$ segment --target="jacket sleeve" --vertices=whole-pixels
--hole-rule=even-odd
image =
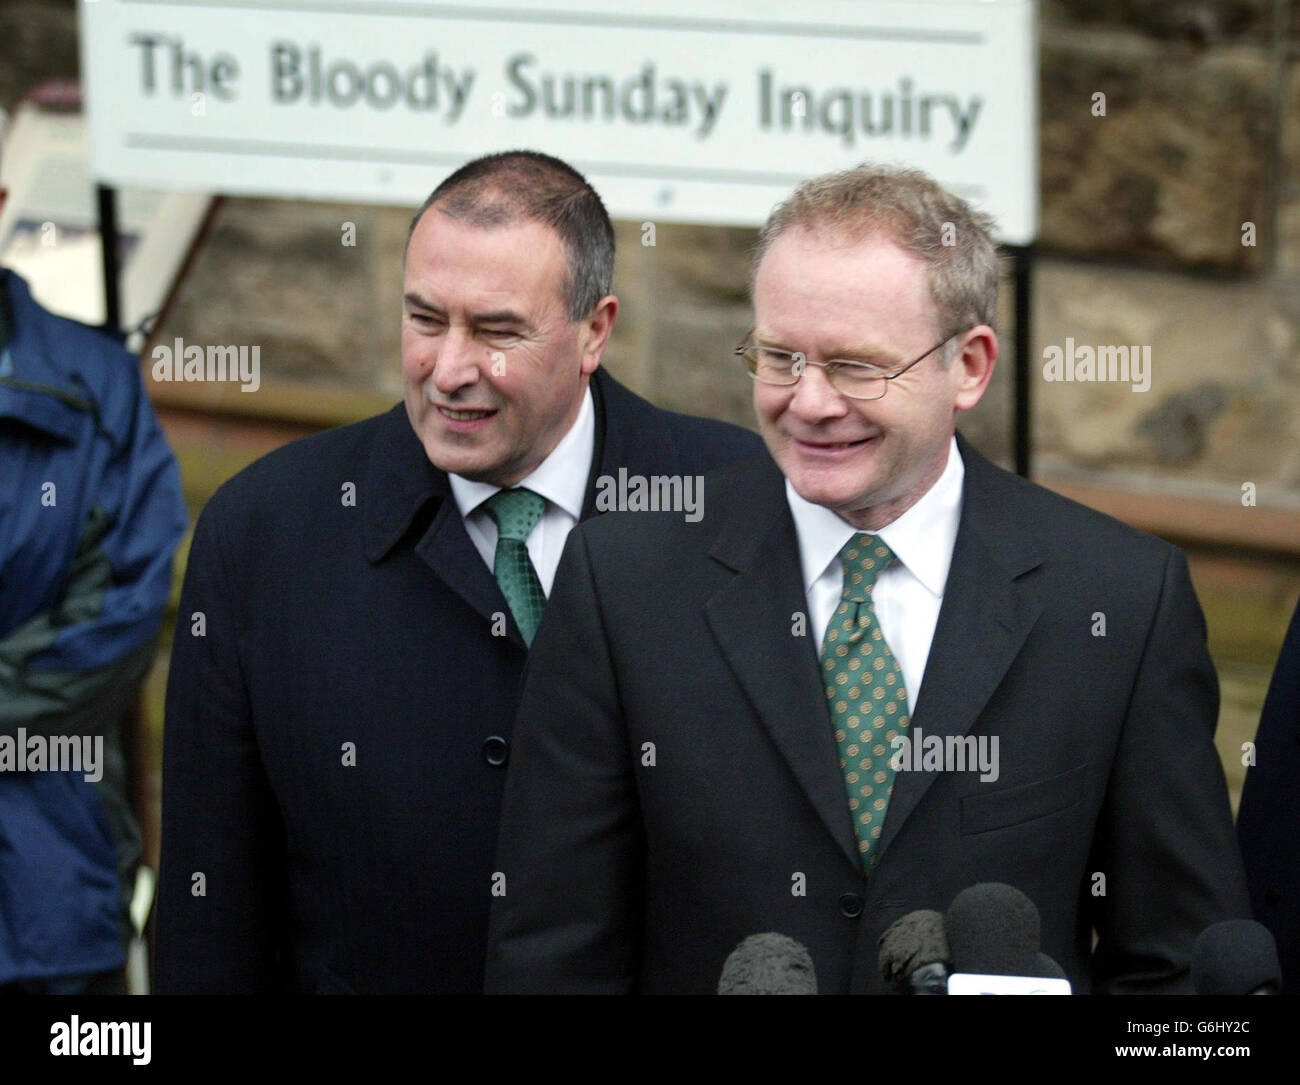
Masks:
[[[1193,993],[1189,969],[1194,942],[1203,929],[1222,920],[1251,917],[1243,869],[1234,831],[1223,769],[1213,741],[1219,704],[1218,681],[1206,646],[1204,618],[1192,587],[1184,555],[1171,548],[1155,615],[1149,631],[1111,771],[1090,870],[1105,874],[1104,893],[1092,897],[1098,941],[1093,956],[1094,993]]]
[[[281,815],[263,769],[241,669],[239,603],[242,598],[225,545],[219,492],[200,519],[192,546],[179,610],[169,673],[164,740],[161,853],[154,975],[157,993],[252,993],[282,989],[281,954],[286,901],[285,846]]]
[[[81,615],[90,616],[100,609],[107,569],[95,553],[96,535],[102,530],[103,520],[93,515],[84,533],[57,607],[34,615],[0,641],[0,734],[16,736],[20,727],[31,733],[51,735],[98,735],[117,723],[131,707],[140,682],[149,668],[157,644],[149,639],[112,661],[89,669],[66,668],[38,669],[30,661],[52,643],[58,630]]]
[[[149,663],[170,590],[173,555],[187,525],[178,468],[141,384],[134,358],[123,357],[121,369],[127,375],[114,400],[106,404],[99,437],[112,443],[101,478],[93,481],[93,498],[63,590],[54,606],[29,617],[0,642],[0,734],[15,733],[18,726],[48,734],[101,733],[106,723],[115,723]]]
[[[595,581],[581,524],[569,535],[546,610],[529,655],[512,746],[496,870],[505,891],[493,899],[486,975],[488,993],[628,993],[636,987],[640,962],[645,854],[641,816],[614,671],[605,636]]]

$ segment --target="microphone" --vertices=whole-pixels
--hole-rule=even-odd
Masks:
[[[1036,954],[1036,965],[1032,976],[1040,978],[1049,978],[1069,981],[1068,977],[1063,968],[1052,957],[1040,952]]]
[[[1196,995],[1275,995],[1282,991],[1282,975],[1275,941],[1269,929],[1252,920],[1237,919],[1219,922],[1203,930],[1194,944],[1191,962],[1192,981]]]
[[[1000,883],[979,883],[959,892],[947,909],[946,926],[952,955],[953,971],[986,975],[1033,975],[1037,964],[1041,927],[1038,909],[1027,896],[1013,887]]]
[[[750,935],[735,948],[725,961],[718,985],[718,995],[816,995],[818,990],[815,969],[807,949],[793,938],[774,932]]]
[[[878,939],[878,959],[881,976],[899,994],[938,995],[947,994],[947,979],[950,972],[951,958],[943,914],[932,910],[916,910],[895,921]]]
[[[957,894],[946,913],[946,926],[953,970],[948,981],[948,994],[1071,994],[1071,989],[1063,970],[1052,958],[1040,952],[1041,920],[1036,905],[1023,892],[1003,883],[979,883]]]

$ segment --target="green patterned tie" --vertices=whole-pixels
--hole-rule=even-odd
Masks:
[[[874,862],[874,846],[880,837],[895,774],[890,764],[894,749],[890,743],[906,730],[910,721],[902,672],[880,630],[870,598],[877,578],[895,557],[890,548],[873,535],[858,532],[838,553],[844,572],[842,599],[828,625],[821,656],[822,673],[864,872],[869,873]]]
[[[515,618],[526,644],[531,646],[547,600],[528,553],[525,541],[545,510],[546,500],[527,488],[502,489],[484,503],[485,510],[497,526],[498,536],[494,560],[494,574]]]

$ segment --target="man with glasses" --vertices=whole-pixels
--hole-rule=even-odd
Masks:
[[[942,909],[973,883],[1006,882],[1029,896],[1041,915],[1041,949],[1061,964],[1077,992],[1188,991],[1192,945],[1203,927],[1249,913],[1221,767],[1212,740],[1219,694],[1185,560],[1176,549],[996,468],[954,433],[956,416],[981,401],[999,352],[994,324],[999,270],[989,221],[919,172],[864,167],[808,181],[773,213],[761,234],[752,280],[755,328],[741,345],[762,432],[774,462],[740,463],[705,477],[709,509],[703,523],[625,512],[579,528],[570,536],[523,690],[496,864],[509,891],[494,902],[488,961],[489,991],[713,991],[727,956],[746,936],[775,930],[808,948],[822,992],[880,992],[876,941],[891,923],[916,909]]]

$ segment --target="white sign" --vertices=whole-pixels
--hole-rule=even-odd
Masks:
[[[813,0],[654,0],[611,5],[573,0],[516,0],[479,7],[404,0],[81,0],[82,57],[96,177],[108,183],[182,187],[233,193],[416,204],[449,172],[476,155],[512,148],[536,148],[563,158],[587,175],[615,217],[755,225],[803,178],[866,160],[918,166],[996,217],[1003,242],[1032,241],[1037,225],[1036,27],[1033,0]]]

